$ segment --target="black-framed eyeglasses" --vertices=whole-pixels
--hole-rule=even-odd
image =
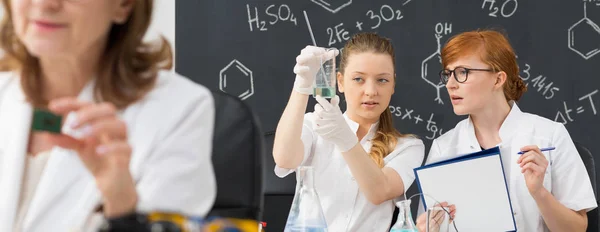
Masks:
[[[460,83],[465,83],[468,78],[468,74],[472,71],[483,71],[492,72],[495,70],[491,69],[474,69],[462,67],[457,67],[453,70],[445,69],[441,70],[439,74],[441,79],[442,84],[446,84],[453,73],[456,81]]]

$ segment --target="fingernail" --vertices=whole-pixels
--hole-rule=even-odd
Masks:
[[[80,130],[83,136],[87,136],[86,137],[93,133],[93,127],[89,125],[87,125],[80,129]]]
[[[78,117],[76,113],[73,113],[70,120],[69,125],[72,129],[75,129],[79,124],[79,122]]]
[[[107,153],[108,151],[108,147],[104,145],[100,145],[96,147],[96,153],[99,155],[103,155]]]

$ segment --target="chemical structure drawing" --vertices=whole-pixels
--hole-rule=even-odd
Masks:
[[[349,6],[352,2],[352,0],[310,0],[313,2],[319,5],[325,9],[335,14],[336,13],[347,6]]]
[[[600,28],[597,24],[587,17],[586,3],[584,0],[584,17],[579,21],[571,26],[568,30],[568,47],[573,51],[578,54],[586,60],[591,58],[600,52]]]
[[[238,97],[242,100],[244,100],[248,98],[254,94],[254,88],[252,71],[245,66],[240,62],[238,60],[234,59],[226,66],[220,71],[219,89],[222,91]]]
[[[441,45],[440,40],[442,36],[439,32],[435,35],[437,42],[437,50],[432,54],[423,60],[421,68],[421,78],[436,89],[437,97],[433,100],[440,104],[444,104],[442,100],[440,94],[440,90],[446,86],[442,83],[438,73],[441,67]]]

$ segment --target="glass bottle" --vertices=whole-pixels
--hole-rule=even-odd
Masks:
[[[314,172],[312,167],[308,166],[299,166],[296,171],[296,176],[297,182],[296,191],[284,231],[285,232],[327,232],[327,226],[319,198],[314,185]]]
[[[399,201],[395,203],[398,208],[399,208],[399,212],[396,223],[392,227],[390,231],[391,232],[418,232],[418,230],[415,224],[412,219],[411,211],[410,207],[411,201],[410,199],[406,200]]]

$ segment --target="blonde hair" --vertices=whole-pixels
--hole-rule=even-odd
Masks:
[[[135,0],[129,19],[123,24],[114,24],[109,31],[107,45],[101,59],[99,67],[99,72],[94,91],[95,100],[112,102],[117,108],[123,108],[141,98],[154,87],[159,69],[170,69],[172,65],[172,53],[170,45],[165,39],[161,38],[161,44],[158,48],[154,45],[144,43],[142,40],[151,21],[153,0]],[[5,51],[5,55],[0,61],[0,71],[19,71],[22,88],[29,102],[37,106],[44,106],[48,103],[43,94],[44,90],[41,80],[41,70],[38,58],[29,54],[25,46],[17,37],[13,26],[10,0],[2,0],[3,6],[6,11],[0,26],[0,48]]]
[[[385,164],[383,159],[394,150],[398,142],[398,138],[405,137],[415,137],[412,135],[406,135],[399,132],[394,126],[390,109],[388,108],[382,112],[379,118],[379,122],[376,134],[372,140],[372,146],[369,152],[370,157],[381,169]],[[391,57],[395,72],[395,55],[394,48],[390,40],[373,33],[358,33],[351,38],[345,45],[341,56],[339,72],[344,73],[348,60],[351,55],[356,53],[371,52],[375,53],[386,54]]]

